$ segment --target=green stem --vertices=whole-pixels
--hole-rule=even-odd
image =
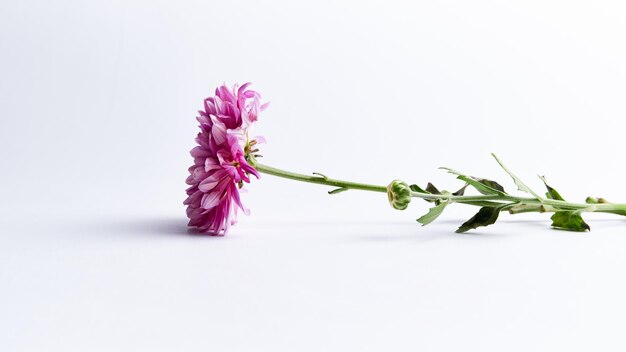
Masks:
[[[387,191],[386,186],[382,186],[345,181],[333,179],[319,175],[315,175],[311,176],[287,171],[257,163],[255,163],[254,166],[256,170],[262,173],[303,182],[319,184],[341,188],[360,190],[378,192],[386,193]]]
[[[626,215],[626,204],[616,204],[608,203],[598,204],[574,203],[558,200],[539,198],[517,197],[516,196],[493,194],[494,195],[482,195],[456,196],[448,194],[436,194],[416,192],[411,192],[411,197],[421,198],[427,200],[443,200],[477,206],[492,206],[506,204],[512,205],[519,204],[528,205],[518,212],[548,212],[562,210],[577,210],[585,212],[600,212]],[[344,190],[360,190],[385,193],[388,191],[386,186],[359,183],[329,178],[321,174],[307,175],[288,171],[261,164],[252,159],[251,162],[258,172],[292,180],[335,187]],[[511,209],[509,206],[503,210]]]

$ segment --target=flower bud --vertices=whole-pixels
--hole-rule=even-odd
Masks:
[[[411,200],[411,191],[408,185],[404,181],[398,180],[393,180],[387,187],[387,191],[388,199],[390,204],[394,209],[403,210],[407,208]]]

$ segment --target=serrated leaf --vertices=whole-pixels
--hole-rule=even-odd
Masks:
[[[579,211],[559,211],[554,214],[551,218],[552,222],[552,227],[559,229],[571,231],[577,231],[582,232],[590,230],[590,226],[587,224],[585,222],[581,216]]]
[[[429,209],[429,212],[416,220],[424,226],[429,224],[442,214],[443,211],[448,204],[448,202],[441,202],[441,203]]]
[[[564,201],[564,198],[555,189],[548,185],[546,180],[544,176],[539,176],[539,177],[547,188],[548,192],[546,192],[546,197],[550,199]]]
[[[520,191],[526,192],[532,194],[535,198],[540,199],[541,199],[541,197],[529,187],[518,177],[506,168],[502,162],[496,155],[492,153],[492,155],[496,161],[497,161],[500,166],[513,180],[516,185]]]
[[[463,233],[469,231],[469,230],[478,228],[478,227],[491,225],[497,221],[499,214],[501,210],[505,205],[497,207],[483,207],[471,218],[460,226],[456,231],[458,233]]]
[[[461,175],[466,175],[463,173],[458,171],[451,168],[445,167],[439,167],[439,169],[445,170],[450,173],[458,176]]]

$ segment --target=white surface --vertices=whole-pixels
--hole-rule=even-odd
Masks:
[[[384,195],[350,192],[328,197],[324,188],[265,177],[251,184],[243,199],[252,210],[224,239],[187,235],[184,213],[184,181],[196,130],[195,112],[217,83],[250,81],[271,103],[257,130],[270,141],[263,149],[265,163],[302,172],[319,171],[335,177],[384,184],[395,178],[453,189],[460,184],[435,167],[447,166],[501,181],[509,191],[515,187],[487,154],[496,151],[512,169],[538,190],[541,185],[535,174],[544,174],[567,199],[581,200],[589,194],[625,201],[623,151],[626,81],[625,6],[619,2],[430,2],[176,2],[5,2],[0,12],[0,161],[0,351],[382,351],[484,351],[625,350],[622,334],[626,307],[625,267],[626,221],[612,216],[589,216],[592,233],[581,234],[550,230],[548,215],[503,216],[500,223],[463,236],[452,231],[476,210],[458,205],[445,213],[441,220],[423,229],[414,222],[428,207],[418,201],[403,212],[391,210]]]

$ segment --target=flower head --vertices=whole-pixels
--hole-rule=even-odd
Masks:
[[[394,209],[403,210],[407,208],[411,200],[411,192],[410,188],[406,182],[399,180],[394,180],[387,186],[387,190],[388,200],[390,204]]]
[[[189,169],[190,174],[185,183],[191,186],[186,191],[188,196],[184,203],[187,207],[187,215],[190,220],[188,225],[211,235],[223,235],[227,233],[229,226],[236,222],[237,209],[241,209],[245,214],[249,213],[240,200],[239,190],[245,183],[250,183],[250,174],[258,178],[259,174],[248,161],[250,150],[249,146],[257,143],[248,139],[248,131],[257,119],[260,111],[264,110],[267,104],[260,105],[260,95],[255,91],[247,89],[249,82],[240,87],[236,85],[231,89],[224,85],[217,88],[214,97],[207,98],[204,103],[205,111],[199,111],[200,115],[197,119],[200,124],[200,131],[196,139],[198,145],[191,150],[191,155],[194,159],[194,164]]]

